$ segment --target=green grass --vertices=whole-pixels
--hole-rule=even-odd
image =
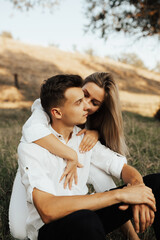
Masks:
[[[18,110],[4,110],[0,109],[0,174],[0,240],[9,240],[14,239],[9,235],[8,220],[8,209],[11,191],[14,178],[17,167],[17,155],[16,151],[21,135],[21,129],[23,124],[28,117],[31,111],[23,109]],[[126,112],[123,113],[124,118],[125,132],[127,143],[129,147],[130,152],[130,156],[128,159],[130,164],[138,169],[142,175],[160,171],[160,163],[159,159],[160,153],[159,143],[160,131],[160,127],[159,122],[153,119],[154,118],[143,117],[137,114]],[[107,236],[107,240],[120,240],[125,239],[119,231],[115,231]],[[152,229],[148,229],[141,237],[146,240],[155,239],[154,234]]]

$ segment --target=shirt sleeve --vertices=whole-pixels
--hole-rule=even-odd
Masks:
[[[27,199],[28,202],[33,203],[32,193],[34,188],[36,188],[40,190],[51,194],[56,195],[56,188],[55,184],[48,175],[48,172],[46,167],[48,163],[47,160],[47,155],[45,155],[48,151],[43,148],[42,148],[36,144],[32,143],[31,144],[25,143],[20,143],[18,147],[18,160],[21,176],[22,182],[24,185],[26,189]]]
[[[126,157],[123,156],[111,150],[103,145],[99,142],[97,142],[97,143],[93,149],[92,151],[91,162],[94,165],[98,168],[104,171],[108,174],[114,176],[119,179],[121,178],[121,174],[124,164],[128,164],[127,163]]]
[[[47,114],[43,109],[39,98],[33,104],[31,108],[32,114],[28,120],[27,120],[22,129],[22,141],[30,143],[42,138],[50,134],[51,134],[51,132],[49,128],[49,124],[50,120],[48,115]]]

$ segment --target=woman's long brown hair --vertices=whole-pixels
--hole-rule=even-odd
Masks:
[[[127,155],[128,154],[128,150],[127,146],[125,142],[123,126],[122,114],[121,109],[119,95],[118,87],[110,73],[102,72],[97,72],[88,76],[84,81],[83,85],[84,85],[89,82],[93,82],[94,83],[105,90],[105,95],[104,100],[100,108],[93,114],[88,117],[87,124],[89,128],[89,129],[93,129],[98,131],[100,135],[100,141],[112,150],[119,153],[123,155]]]

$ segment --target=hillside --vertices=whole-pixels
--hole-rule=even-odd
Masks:
[[[71,53],[62,51],[54,47],[45,47],[28,45],[11,39],[4,38],[0,38],[0,108],[14,108],[27,107],[31,105],[34,99],[38,97],[40,85],[44,79],[59,73],[69,73],[78,74],[84,77],[96,71],[102,71],[111,72],[113,76],[119,85],[122,108],[124,110],[135,112],[148,116],[152,116],[158,108],[160,104],[160,74],[138,68],[136,68],[126,64],[116,62],[108,58],[103,58],[90,56],[78,53]],[[14,73],[18,74],[19,88],[18,90],[14,85]]]

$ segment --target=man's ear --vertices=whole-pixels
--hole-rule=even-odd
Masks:
[[[51,111],[52,116],[57,119],[61,119],[62,117],[62,113],[60,109],[61,108],[52,108]]]

